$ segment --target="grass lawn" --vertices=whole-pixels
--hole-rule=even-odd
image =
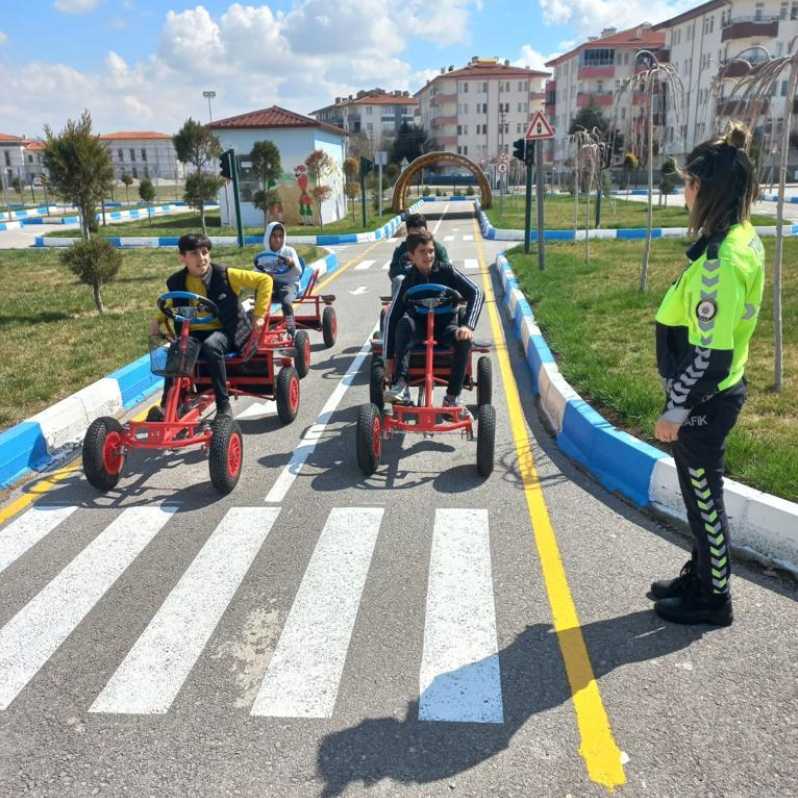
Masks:
[[[27,207],[37,207],[45,205],[45,191],[41,188],[35,188],[32,195],[30,186],[26,186],[23,197],[9,189],[7,193],[8,201],[13,205],[21,204]],[[156,196],[155,202],[159,204],[170,201],[182,200],[185,190],[183,184],[170,183],[155,186]],[[134,183],[129,189],[126,197],[124,186],[120,185],[115,188],[112,197],[106,197],[107,201],[123,202],[127,207],[128,200],[131,206],[140,201],[138,190],[138,184]],[[50,205],[64,204],[64,200],[48,189],[46,197]],[[0,212],[7,209],[0,193]]]
[[[663,449],[668,447],[653,440],[653,426],[662,409],[663,397],[655,363],[654,314],[667,288],[686,264],[683,242],[657,239],[653,244],[649,292],[643,296],[637,289],[642,248],[641,242],[596,242],[591,245],[591,263],[585,266],[582,247],[565,244],[546,245],[546,272],[539,272],[535,255],[524,256],[519,248],[510,251],[509,258],[564,376],[591,404],[619,426]],[[765,238],[767,280],[760,320],[752,342],[747,370],[749,396],[738,423],[728,439],[727,474],[740,482],[798,502],[798,267],[798,239],[785,239],[783,304],[784,354],[784,388],[780,394],[773,393],[772,262],[775,239]]]
[[[91,288],[78,282],[68,269],[61,265],[57,250],[6,250],[0,259],[0,279],[8,286],[0,310],[0,328],[3,338],[3,356],[0,360],[0,429],[26,418],[146,353],[148,321],[156,313],[155,299],[166,290],[165,279],[179,268],[176,252],[171,250],[123,250],[123,264],[116,280],[104,288],[106,311],[101,317],[94,307]],[[230,266],[249,268],[259,248],[254,246],[242,250],[221,247],[214,251],[216,259]],[[323,255],[315,246],[298,246],[297,251],[309,263]]]
[[[151,223],[146,219],[100,227],[100,234],[108,236],[178,236],[191,232],[201,231],[200,216],[195,211],[167,216],[153,217]],[[369,231],[376,229],[391,220],[396,214],[389,210],[381,216],[375,213],[368,214],[366,228],[362,227],[362,216],[358,213],[353,223],[351,214],[337,222],[325,225],[323,230],[317,226],[289,226],[287,230],[289,235],[338,234]],[[221,227],[218,211],[206,215],[206,223],[209,236],[236,236],[236,227]],[[264,227],[244,227],[244,235],[263,235]],[[75,237],[75,230],[58,232],[51,235],[61,237]]]
[[[602,229],[646,227],[647,203],[611,197],[602,199]],[[497,194],[493,199],[493,207],[485,211],[492,225],[498,228],[524,230],[524,219],[525,197],[521,195],[505,196],[502,201]],[[574,229],[574,201],[572,197],[550,196],[545,199],[544,216],[546,229]],[[658,208],[655,201],[653,216],[655,227],[686,227],[688,222],[687,212],[675,198],[671,198],[669,207]],[[755,225],[776,225],[775,217],[756,215],[751,219]],[[580,199],[579,226],[582,230],[585,226],[585,201]],[[595,227],[595,196],[590,205],[590,228]],[[537,208],[533,201],[531,224],[535,229]]]

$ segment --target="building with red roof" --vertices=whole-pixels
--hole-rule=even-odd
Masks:
[[[99,137],[108,149],[114,168],[115,177],[119,179],[124,175],[128,175],[137,180],[147,177],[156,182],[182,181],[185,177],[185,166],[178,161],[171,134],[152,131],[128,131],[103,132]]]

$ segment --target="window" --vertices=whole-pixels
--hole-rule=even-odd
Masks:
[[[138,179],[138,172],[136,167],[132,167],[132,175],[134,179]]]
[[[372,106],[366,106],[366,114],[368,115],[372,115],[373,110]]]
[[[120,162],[124,162],[124,153],[123,149],[119,148],[118,151],[118,158]]]
[[[32,155],[28,155],[28,163],[30,163],[32,164],[34,160]]]
[[[483,82],[482,84],[482,88],[481,89],[483,93],[487,93],[488,91],[488,84],[487,82]]]
[[[508,92],[510,91],[510,83],[511,82],[507,81],[505,83],[505,91]]]
[[[468,135],[468,125],[466,124],[462,126],[463,128],[463,135]]]
[[[714,16],[713,16],[711,17],[710,18],[710,27],[709,32],[712,33],[714,32]]]
[[[783,80],[781,84],[781,94],[782,98],[787,96],[788,82],[787,80]]]
[[[462,149],[461,145],[457,145],[457,152],[458,154],[462,154]]]
[[[468,82],[464,82],[463,85],[463,91],[464,93],[468,93],[469,88],[468,90],[469,85]]]
[[[516,126],[516,133],[519,134],[522,132],[522,125],[521,123],[517,123]]]
[[[790,20],[794,20],[798,19],[798,2],[793,2],[791,5],[790,16]]]
[[[626,116],[626,109],[627,108],[623,107],[621,109],[621,120],[625,120]]]
[[[141,157],[142,161],[146,162],[147,160],[147,153],[145,148],[141,148]]]
[[[628,52],[624,54],[624,65],[628,65],[629,63],[629,54]]]
[[[754,17],[755,21],[761,21],[763,16],[764,8],[764,2],[756,2],[755,5],[755,10]]]
[[[4,154],[5,162],[6,166],[10,167],[11,165],[10,156],[9,152],[5,149]]]
[[[462,135],[462,127],[461,125],[457,125],[457,135]]]
[[[597,84],[597,94],[603,94],[604,92],[604,84],[602,80],[598,80],[596,86]]]
[[[467,156],[468,154],[468,147],[469,146],[465,145],[463,147],[463,154]]]
[[[149,177],[150,176],[149,167],[145,165],[144,170],[145,177]]]
[[[135,162],[136,160],[136,153],[134,148],[130,148],[129,152],[130,154],[130,158],[131,162]]]

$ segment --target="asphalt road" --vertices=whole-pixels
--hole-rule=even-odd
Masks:
[[[336,293],[340,340],[328,351],[317,336],[296,422],[284,428],[269,408],[244,400],[233,406],[245,433],[245,470],[236,491],[220,500],[209,484],[206,460],[197,454],[132,457],[118,489],[100,497],[77,472],[0,527],[0,795],[269,796],[405,795],[526,796],[538,795],[785,796],[798,794],[798,594],[792,583],[736,562],[733,587],[737,620],[730,629],[680,628],[657,620],[645,595],[651,579],[675,575],[685,558],[685,539],[605,492],[563,458],[540,423],[518,349],[493,334],[490,302],[480,321],[479,338],[493,340],[494,402],[498,416],[496,470],[486,481],[475,472],[475,444],[458,438],[406,439],[387,444],[382,467],[372,479],[362,479],[355,462],[354,427],[358,407],[368,399],[367,364],[352,369],[376,321],[394,241],[340,249],[345,268],[323,290]],[[447,214],[437,229],[455,263],[486,285],[497,242],[479,242],[473,219],[455,217],[462,204],[425,208]]]

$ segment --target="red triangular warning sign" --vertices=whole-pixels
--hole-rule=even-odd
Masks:
[[[554,138],[555,133],[553,128],[541,111],[537,111],[532,118],[526,131],[525,138],[528,141]]]

